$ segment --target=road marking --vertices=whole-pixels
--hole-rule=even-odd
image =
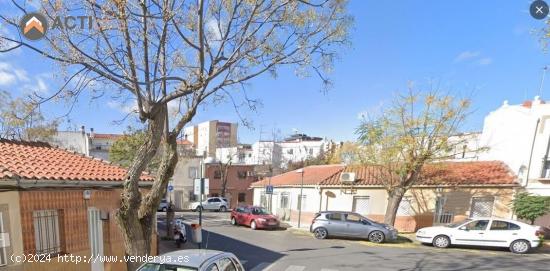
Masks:
[[[284,270],[287,271],[303,271],[305,268],[305,266],[300,266],[292,265],[288,267]]]
[[[270,269],[274,263],[263,262],[259,264],[249,271],[266,271],[270,270]],[[244,266],[244,263],[243,264]]]

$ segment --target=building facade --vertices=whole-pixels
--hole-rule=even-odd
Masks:
[[[120,205],[121,189],[126,170],[99,160],[53,147],[46,143],[0,140],[0,270],[91,270],[95,271],[112,270],[127,270],[124,261],[81,263],[70,262],[64,255],[87,257],[91,255],[117,257],[121,260],[125,253],[122,234],[115,222],[115,214]],[[6,255],[49,255],[51,262],[16,261]],[[139,185],[144,193],[152,186],[152,177],[143,175]],[[156,255],[156,228],[151,237],[152,250],[150,255]]]
[[[255,170],[255,166],[251,165],[221,165],[218,163],[206,164],[206,176],[209,180],[209,196],[213,197],[216,196],[222,196],[223,175],[226,175],[227,180],[225,197],[227,198],[231,209],[241,204],[252,204],[252,192],[249,188],[252,184],[258,180]]]
[[[406,193],[399,207],[395,225],[399,231],[412,232],[419,228],[436,224],[448,223],[471,217],[493,216],[511,218],[512,214],[510,204],[515,192],[520,186],[512,172],[502,162],[449,162],[428,166],[421,181]],[[356,212],[376,221],[383,222],[388,200],[388,194],[371,167],[347,167],[340,164],[304,167],[303,184],[302,188],[302,174],[296,171],[288,172],[253,184],[254,204],[265,206],[282,219],[295,226],[300,219],[301,227],[309,227],[315,213],[327,210]],[[345,185],[340,182],[340,174],[354,172],[356,177],[353,185]],[[274,186],[273,195],[267,195],[264,188],[269,184]],[[297,216],[301,207],[301,218]]]
[[[193,143],[197,155],[201,156],[205,154],[209,157],[216,157],[216,148],[229,147],[233,147],[237,146],[237,133],[238,125],[234,123],[221,122],[216,120],[204,122],[193,126],[184,127],[184,138]]]

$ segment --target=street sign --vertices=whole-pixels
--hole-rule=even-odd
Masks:
[[[267,185],[265,189],[265,191],[266,189],[265,194],[273,194],[273,186],[271,185]]]
[[[200,196],[201,186],[201,179],[194,179],[194,194],[198,196]],[[203,195],[205,194],[209,194],[209,180],[210,179],[206,178],[202,180],[204,180],[203,191]]]
[[[173,191],[174,187],[173,185],[169,185],[168,187],[168,191]]]

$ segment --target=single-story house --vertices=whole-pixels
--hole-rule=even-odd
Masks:
[[[106,162],[62,149],[53,147],[46,143],[16,141],[0,139],[0,270],[51,270],[80,271],[127,270],[124,261],[85,263],[65,262],[65,255],[79,256],[86,260],[90,255],[117,256],[122,259],[124,250],[122,234],[115,222],[115,214],[120,202],[121,189],[126,170]],[[24,261],[23,255],[50,255],[51,262]],[[143,174],[140,183],[141,191],[146,192],[152,185],[152,177]],[[153,245],[151,255],[156,255],[156,228],[151,236]]]
[[[405,195],[399,207],[395,225],[398,230],[408,232],[414,231],[421,227],[430,226],[434,224],[448,223],[469,217],[488,216],[513,217],[510,205],[516,190],[520,188],[516,178],[504,163],[495,161],[478,161],[474,162],[449,162],[426,165],[422,171],[421,178]],[[265,206],[282,219],[293,225],[297,225],[299,209],[301,204],[301,227],[309,226],[316,212],[328,210],[353,211],[377,221],[383,222],[388,201],[388,194],[377,174],[377,167],[370,166],[317,165],[303,168],[303,180],[301,170],[288,172],[269,178],[265,178],[251,185],[254,196],[254,204]],[[354,173],[355,177],[352,183],[341,182],[343,173]],[[265,194],[267,185],[273,185],[273,195]],[[348,178],[352,174],[346,174]]]

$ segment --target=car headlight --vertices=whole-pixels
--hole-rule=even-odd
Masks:
[[[393,227],[392,227],[388,225],[384,225],[384,228],[387,230],[391,230],[389,231],[393,230]]]
[[[263,218],[261,218],[256,219],[260,222],[264,222],[267,220]]]
[[[417,235],[424,235],[426,232],[422,230],[418,230],[417,233]]]

